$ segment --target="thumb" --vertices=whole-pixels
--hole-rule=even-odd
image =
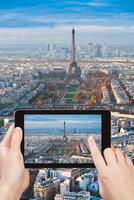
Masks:
[[[22,139],[22,132],[21,128],[18,127],[14,129],[11,141],[11,149],[12,151],[17,153],[18,152],[20,151],[20,147]]]

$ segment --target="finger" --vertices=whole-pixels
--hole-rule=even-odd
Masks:
[[[24,171],[23,181],[22,186],[22,192],[24,192],[28,186],[29,184],[30,178],[29,171],[30,170],[26,169]]]
[[[20,152],[20,147],[22,139],[22,132],[21,128],[18,127],[14,129],[11,141],[11,147],[12,151],[18,153],[16,152]]]
[[[94,163],[96,167],[97,168],[99,173],[101,173],[105,170],[106,164],[99,150],[93,137],[91,135],[88,139],[88,142],[92,156],[92,157],[94,161]]]
[[[126,162],[128,166],[134,166],[132,161],[126,154]]]
[[[11,140],[14,128],[14,124],[12,124],[9,128],[4,137],[2,142],[4,146],[9,147],[10,147],[11,143]]]
[[[107,165],[111,165],[114,166],[117,162],[117,160],[115,154],[111,148],[106,148],[104,151],[104,157],[107,164]]]
[[[121,150],[119,149],[117,149],[115,153],[117,160],[118,163],[126,163],[125,157],[124,156]]]
[[[98,175],[98,179],[99,189],[99,193],[102,197],[103,195],[103,187],[99,176]]]
[[[27,188],[29,184],[30,178],[29,174],[29,170],[27,169],[25,169],[23,174],[23,178],[21,183],[21,187],[20,190],[17,190],[16,197],[15,199],[20,199],[22,195],[22,194]]]

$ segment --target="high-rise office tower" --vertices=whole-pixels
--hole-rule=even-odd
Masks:
[[[102,48],[100,44],[98,42],[95,46],[95,53],[96,55],[94,56],[98,57],[102,57]]]
[[[94,57],[95,51],[94,44],[93,43],[89,43],[88,46],[88,53],[90,58],[93,58]]]

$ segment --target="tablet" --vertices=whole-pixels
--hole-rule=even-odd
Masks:
[[[52,167],[57,168],[88,167],[95,167],[92,158],[90,150],[88,144],[88,137],[92,135],[95,139],[98,146],[101,152],[106,148],[111,146],[111,141],[110,128],[111,130],[110,121],[110,112],[106,110],[44,110],[18,110],[15,114],[15,127],[21,127],[23,131],[23,137],[21,146],[21,150],[24,158],[25,167],[32,168]]]

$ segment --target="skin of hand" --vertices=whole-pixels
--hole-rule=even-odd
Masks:
[[[18,127],[16,128],[15,129],[13,124],[8,130],[0,144],[0,190],[1,200],[18,200],[27,187],[29,183],[29,171],[24,168],[24,163],[22,154],[20,148],[21,143],[22,139],[22,132],[21,128]]]
[[[103,157],[99,151],[94,139],[91,135],[88,140],[89,145],[93,160],[96,167],[98,171],[99,188],[101,197],[105,200],[134,200],[134,166],[130,158],[126,156],[124,156],[121,150],[117,149],[114,154],[112,149],[107,147],[104,151],[104,159]]]

